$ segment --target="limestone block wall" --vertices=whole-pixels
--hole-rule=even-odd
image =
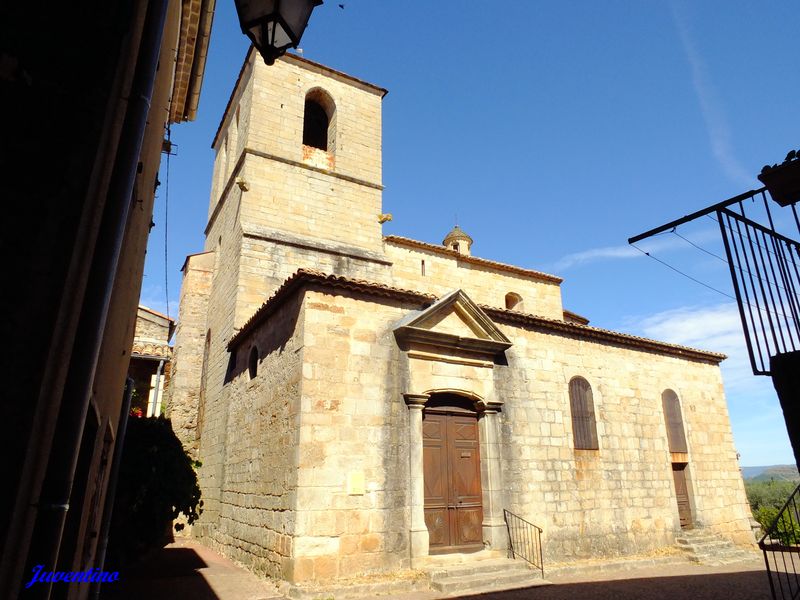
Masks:
[[[245,145],[251,148],[298,162],[303,162],[302,138],[305,101],[307,92],[318,87],[326,91],[334,101],[336,128],[333,151],[336,172],[346,176],[379,183],[381,179],[381,103],[385,90],[314,63],[288,55],[276,61],[274,65],[268,67],[252,51],[247,59],[254,64],[250,114]]]
[[[242,192],[234,186],[206,236],[206,250],[213,253],[214,265],[206,328],[210,336],[208,359],[205,367],[204,398],[202,432],[199,448],[199,456],[202,463],[198,476],[203,491],[205,513],[199,522],[199,531],[202,536],[209,530],[205,525],[217,523],[222,480],[224,473],[224,451],[226,440],[227,414],[227,402],[223,391],[228,362],[227,342],[232,337],[238,316],[235,312],[237,302],[241,240],[242,235],[237,216],[237,210]]]
[[[317,241],[328,241],[377,253],[382,251],[382,235],[378,217],[381,212],[381,190],[378,182],[368,185],[339,177],[338,172],[325,172],[300,164],[290,164],[257,154],[247,154],[240,176],[248,182],[250,189],[244,196],[241,219],[244,224],[292,234],[310,243]]]
[[[298,479],[298,443],[304,326],[301,308],[302,298],[298,297],[283,305],[266,326],[257,331],[237,349],[224,392],[228,412],[225,433],[223,484],[220,496],[218,523],[210,538],[229,556],[245,564],[255,572],[280,578],[291,572],[292,564],[293,538],[296,534],[296,510]],[[251,377],[248,367],[249,354],[254,346],[260,357],[255,377]]]
[[[544,529],[545,559],[555,560],[645,552],[670,543],[679,527],[677,508],[661,400],[662,390],[672,388],[681,400],[688,445],[690,495],[695,521],[743,543],[753,542],[749,526],[749,511],[737,462],[718,366],[535,331],[505,328],[515,345],[507,352],[508,366],[495,366],[495,389],[505,403],[501,416],[503,473],[511,509]],[[592,386],[600,450],[575,450],[567,382],[575,376],[583,376]]]
[[[205,344],[206,340],[208,301],[211,289],[212,273],[215,258],[213,253],[204,253],[187,258],[181,290],[179,309],[180,319],[177,324],[175,342],[173,353],[173,369],[165,399],[165,413],[171,420],[173,429],[185,448],[196,456],[198,445],[197,427],[198,405]]]
[[[340,275],[377,282],[388,281],[389,263],[384,259],[371,253],[355,252],[350,248],[341,245],[319,242],[313,247],[303,245],[285,235],[260,229],[253,228],[242,238],[239,287],[237,302],[237,326],[245,321],[291,276],[300,268],[320,270],[325,273]]]
[[[291,577],[295,581],[322,580],[409,567],[408,533],[410,523],[409,502],[408,411],[402,398],[405,375],[399,368],[399,351],[389,325],[408,310],[392,300],[384,299],[368,302],[352,296],[307,291],[306,306],[299,450],[298,507],[294,546],[296,559]]]
[[[145,340],[150,340],[165,343],[169,341],[169,322],[166,318],[154,314],[140,307],[137,312],[134,339]]]
[[[461,261],[456,258],[431,251],[404,246],[387,240],[385,246],[386,257],[393,261],[392,272],[393,286],[432,293],[441,296],[450,291],[461,287],[476,303],[506,309],[505,299],[506,293],[513,292],[522,296],[524,305],[519,311],[560,320],[564,317],[559,283],[537,280],[529,277]],[[421,261],[425,261],[425,271],[422,275]]]

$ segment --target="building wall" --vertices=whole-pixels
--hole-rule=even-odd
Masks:
[[[261,458],[264,436],[286,437],[287,425],[296,432],[295,464],[285,457],[272,460],[275,467],[296,466],[296,506],[281,518],[290,540],[248,529],[247,547],[268,545],[267,553],[285,560],[271,559],[265,571],[297,582],[317,581],[408,567],[410,483],[408,410],[402,394],[430,389],[452,389],[500,402],[501,505],[542,527],[547,562],[634,554],[669,545],[680,530],[661,399],[662,390],[672,388],[680,396],[687,435],[690,489],[695,521],[742,544],[752,543],[747,505],[732,440],[718,366],[501,324],[514,344],[507,353],[508,364],[469,366],[456,362],[407,358],[397,345],[391,326],[415,306],[349,294],[305,291],[304,310],[292,338],[287,328],[300,300],[290,302],[239,345],[236,371],[242,371],[252,339],[275,350],[259,367],[258,383],[248,382],[244,372],[231,383],[226,490],[252,522],[269,522],[268,531],[276,528],[272,508],[259,517],[241,507],[259,507],[258,502],[238,492],[273,484],[256,467],[246,472],[230,454]],[[580,374],[592,384],[600,450],[574,450],[568,390],[569,379]],[[273,380],[278,373],[299,390],[299,410],[294,419],[278,420],[257,406],[286,389],[286,382]],[[261,558],[242,555],[241,543],[217,537],[236,557],[259,566]],[[302,378],[299,389],[292,378],[298,366],[291,352],[302,339]],[[292,555],[282,554],[287,543]]]
[[[458,260],[456,257],[409,247],[387,240],[385,246],[386,256],[393,261],[392,270],[393,286],[427,292],[440,297],[455,289],[463,289],[476,303],[506,309],[505,298],[509,292],[518,293],[523,298],[523,307],[515,309],[521,312],[562,320],[563,313],[560,284],[547,281]],[[422,274],[421,261],[425,261],[425,275]]]
[[[206,323],[206,332],[210,337],[208,356],[204,369],[205,378],[200,383],[204,400],[203,406],[197,409],[203,413],[202,432],[198,450],[199,460],[203,463],[198,473],[198,480],[203,490],[205,517],[198,523],[201,535],[208,531],[207,526],[214,527],[219,518],[221,488],[224,476],[224,446],[226,442],[228,410],[227,401],[223,389],[228,363],[227,343],[234,333],[237,322],[242,323],[245,318],[238,315],[236,310],[239,291],[240,248],[242,241],[242,233],[238,218],[238,208],[242,192],[235,187],[228,191],[228,196],[206,237],[206,251],[213,253],[213,270]]]
[[[214,462],[223,463],[223,487],[219,504],[219,513],[208,538],[229,556],[246,564],[254,571],[273,577],[280,577],[291,572],[294,540],[297,524],[299,420],[304,330],[301,297],[281,307],[271,320],[270,327],[263,329],[238,351],[223,393],[228,414],[225,435],[226,443],[208,448],[204,456],[208,459],[215,452]],[[250,348],[257,347],[260,357],[256,376],[251,378],[248,367]]]
[[[137,339],[144,339],[166,343],[169,341],[169,321],[165,318],[142,309],[141,305],[137,311],[134,338]]]
[[[753,543],[749,522],[750,514],[738,465],[718,366],[577,339],[504,327],[515,345],[507,353],[508,367],[495,366],[495,384],[498,397],[505,401],[502,413],[502,453],[510,510],[544,528],[546,560],[563,560],[644,552],[671,543],[679,523],[660,393],[669,387],[680,397],[689,450],[688,477],[695,521],[742,543]],[[573,376],[583,376],[592,386],[600,450],[574,450],[568,384]]]
[[[170,383],[165,394],[166,415],[171,419],[173,429],[183,445],[193,456],[197,456],[198,444],[198,417],[207,329],[208,307],[215,256],[213,252],[188,257],[184,267],[179,306],[180,319],[177,324],[175,345],[173,349],[173,369]]]
[[[320,580],[409,567],[408,534],[409,527],[408,500],[408,412],[402,398],[405,374],[400,367],[400,354],[390,324],[407,311],[395,301],[368,302],[348,295],[335,295],[321,291],[307,291],[299,451],[298,517],[294,550],[295,562],[292,576],[295,581]]]

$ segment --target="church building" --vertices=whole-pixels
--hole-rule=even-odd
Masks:
[[[545,562],[644,554],[672,544],[683,528],[703,528],[741,545],[753,544],[750,514],[738,465],[719,366],[725,356],[598,328],[563,307],[558,276],[474,256],[472,238],[456,225],[438,244],[383,234],[381,128],[382,88],[296,56],[285,56],[268,67],[251,51],[244,64],[212,145],[216,152],[204,252],[186,258],[167,411],[181,440],[202,464],[199,474],[205,509],[192,534],[257,572],[301,584],[424,566],[433,554],[508,549],[506,511],[540,527]]]

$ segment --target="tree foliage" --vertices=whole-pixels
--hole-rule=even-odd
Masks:
[[[763,532],[769,531],[778,518],[779,512],[794,491],[797,485],[796,481],[774,480],[767,481],[749,481],[745,484],[747,496],[754,518],[760,523]],[[800,542],[800,520],[794,510],[785,511],[781,517],[773,537],[779,539],[782,543],[796,545]]]
[[[170,421],[162,417],[144,418],[130,417],[128,422],[115,498],[109,544],[109,557],[113,560],[128,562],[170,542],[173,520],[183,513],[189,525],[196,521],[202,511],[201,493],[194,468],[200,464],[192,461],[173,432]],[[184,525],[178,524],[175,530],[180,530]]]

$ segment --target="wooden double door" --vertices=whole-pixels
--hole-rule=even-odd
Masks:
[[[482,500],[478,424],[476,412],[454,407],[439,407],[425,410],[423,414],[423,452],[425,497],[424,504],[425,520],[429,534],[429,550],[431,554],[438,553],[476,551],[483,548],[482,531]]]

